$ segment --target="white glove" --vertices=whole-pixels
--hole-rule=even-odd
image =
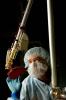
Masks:
[[[15,92],[19,91],[21,85],[20,78],[19,77],[15,79],[10,79],[8,76],[6,80],[6,81],[9,88],[12,93],[17,93]]]

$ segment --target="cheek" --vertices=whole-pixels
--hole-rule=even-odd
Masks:
[[[46,65],[42,63],[38,63],[37,65],[39,70],[47,71],[48,70],[48,66],[46,66]]]
[[[48,70],[48,66],[44,64],[43,67],[43,68],[46,72]]]

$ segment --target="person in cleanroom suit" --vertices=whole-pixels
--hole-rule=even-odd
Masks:
[[[25,67],[25,69],[26,67],[29,74],[24,80],[23,80],[21,89],[20,94],[20,100],[51,100],[52,98],[51,93],[50,95],[51,87],[49,86],[50,82],[49,80],[51,75],[50,72],[50,68],[49,53],[44,48],[40,47],[34,47],[30,49],[25,53],[24,59]]]
[[[15,79],[14,80],[10,79],[7,78],[7,83],[9,87],[12,92],[11,98],[8,98],[8,100],[41,100],[39,99],[44,100],[66,100],[63,98],[57,97],[59,98],[54,99],[51,93],[52,89],[51,85],[50,87],[51,76],[50,63],[49,59],[49,55],[48,53],[44,48],[40,47],[34,47],[30,49],[25,53],[24,59],[25,67],[25,68],[27,71],[29,75],[23,80],[21,82],[21,78],[20,76]]]

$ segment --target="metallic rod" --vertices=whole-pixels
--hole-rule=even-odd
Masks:
[[[33,2],[33,0],[28,0],[28,3],[25,10],[24,15],[19,28],[18,33],[16,37],[16,39],[17,41],[20,34],[21,30],[20,28],[23,27],[25,27],[26,22],[30,12]]]
[[[54,31],[54,22],[53,9],[52,0],[47,0],[47,10],[48,24],[48,31],[49,39],[49,43],[50,57],[51,71],[51,85],[53,88],[56,87],[57,83],[57,79],[56,66],[56,58],[55,45],[55,39],[54,34],[55,36]]]
[[[10,57],[7,64],[5,65],[5,69],[9,69],[11,66],[9,66],[10,63],[12,64],[13,63],[13,60],[14,59],[16,54],[17,54],[18,51],[17,46],[19,40],[20,40],[20,38],[23,38],[24,34],[23,30],[21,30],[21,27],[25,27],[28,16],[29,14],[33,3],[33,0],[28,0],[28,2],[23,16],[23,19],[22,18],[21,24],[18,31],[17,36],[16,36],[15,42],[14,42],[13,47],[11,49]],[[23,34],[21,35],[21,33]],[[25,36],[27,36],[26,34]],[[17,41],[16,40],[17,40]],[[9,67],[8,67],[9,66]]]

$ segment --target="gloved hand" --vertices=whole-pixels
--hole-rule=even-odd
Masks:
[[[8,76],[6,80],[6,81],[9,88],[12,93],[15,93],[19,91],[21,85],[20,78],[21,77],[19,77],[15,79],[10,79]]]

